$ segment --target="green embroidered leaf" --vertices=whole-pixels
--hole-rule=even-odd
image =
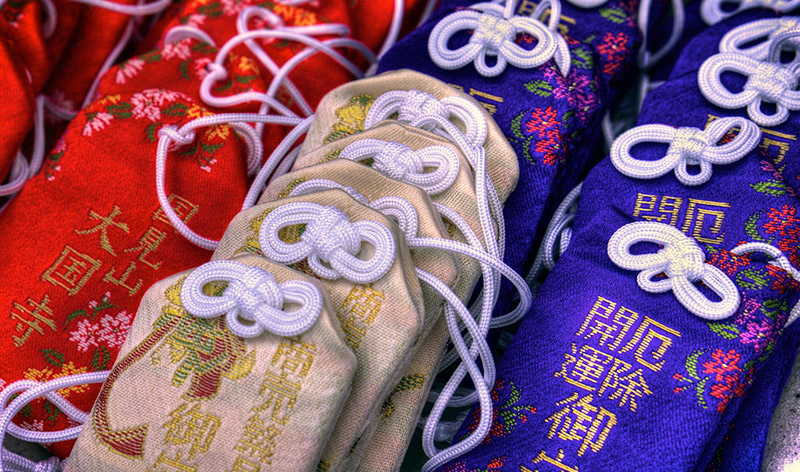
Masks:
[[[193,60],[189,59],[182,62],[179,66],[179,70],[181,77],[185,80],[190,80],[190,77],[188,71],[188,67],[189,63]]]
[[[49,401],[45,401],[43,408],[48,414],[47,421],[54,422],[58,420],[61,414],[61,410],[55,405]]]
[[[236,81],[242,84],[247,85],[251,83],[255,80],[257,76],[255,75],[249,75],[247,76],[235,76]]]
[[[213,154],[221,147],[223,146],[223,143],[218,143],[220,144],[213,145],[202,143],[200,143],[202,150],[208,153]]]
[[[592,44],[592,43],[596,37],[596,35],[591,35],[587,37],[582,41],[582,42],[586,44]]]
[[[714,333],[726,339],[732,340],[737,338],[741,334],[739,329],[737,325],[732,323],[728,324],[724,323],[709,323],[708,326]]]
[[[767,286],[769,278],[768,273],[759,269],[749,268],[739,273],[736,278],[737,285],[741,288],[749,290],[760,290]]]
[[[216,90],[222,92],[222,91],[226,91],[232,88],[233,84],[233,79],[229,79],[226,83],[217,87]]]
[[[65,358],[63,354],[55,350],[49,349],[42,349],[40,352],[43,354],[45,361],[54,366],[59,368],[65,363]]]
[[[699,405],[706,409],[709,408],[707,404],[704,397],[705,390],[705,386],[709,378],[705,378],[697,384],[696,389],[697,396]]]
[[[593,67],[594,59],[592,55],[589,51],[579,48],[572,50],[571,63],[572,65],[578,68],[585,69],[590,69]]]
[[[87,317],[89,316],[86,310],[85,309],[81,309],[76,311],[69,314],[65,322],[64,327],[67,328],[72,320],[82,317]]]
[[[543,97],[549,97],[552,93],[553,88],[551,84],[546,81],[542,80],[534,80],[524,84],[525,88],[529,91]]]
[[[745,230],[750,238],[756,241],[766,242],[764,238],[762,238],[758,230],[758,220],[761,216],[761,212],[757,212],[750,216],[745,226]],[[769,242],[771,243],[771,239]]]
[[[775,299],[766,299],[762,304],[762,311],[765,315],[774,320],[777,320],[779,316],[785,313],[789,309],[788,302]]]
[[[186,104],[180,103],[175,103],[161,111],[166,115],[169,116],[184,116],[188,107]]]
[[[198,144],[196,141],[192,146],[185,150],[184,150],[177,153],[181,156],[189,156],[193,155],[197,152],[198,148]]]
[[[146,135],[147,139],[151,142],[156,142],[155,132],[156,128],[159,123],[151,123],[146,129]]]
[[[689,375],[695,379],[700,380],[700,378],[697,372],[697,361],[700,355],[701,355],[706,351],[699,349],[694,351],[691,355],[686,358],[685,366]]]
[[[749,185],[758,192],[774,196],[779,196],[786,195],[788,191],[786,185],[782,182],[775,180],[769,180]]]
[[[140,56],[146,63],[150,63],[159,61],[162,57],[160,52],[156,51],[153,52],[144,54],[145,55]]]
[[[95,371],[99,371],[108,369],[111,358],[110,354],[108,350],[105,346],[100,346],[95,352],[91,360],[91,364]]]
[[[570,110],[566,112],[565,112],[562,118],[563,122],[568,123],[575,115],[576,114],[574,110]],[[577,131],[571,135],[572,139],[577,138],[580,133],[581,132]]]
[[[521,130],[521,121],[525,113],[523,112],[513,118],[511,124],[511,129],[514,136],[520,139],[524,139],[525,137]]]
[[[106,109],[110,114],[116,118],[126,119],[131,117],[133,115],[128,111],[132,109],[132,104],[125,102],[121,102],[117,104],[107,105]]]
[[[524,142],[522,147],[523,149],[523,154],[528,161],[535,164],[536,162],[531,153],[530,152],[531,142],[533,141],[534,137],[535,136],[529,136]]]
[[[626,16],[624,12],[621,8],[603,8],[598,11],[604,18],[616,24],[620,24],[626,21]]]

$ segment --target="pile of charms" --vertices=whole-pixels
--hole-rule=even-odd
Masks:
[[[0,471],[41,471],[426,471],[757,470],[771,461],[764,450],[772,417],[800,342],[800,218],[797,214],[800,165],[796,143],[800,120],[800,18],[787,16],[798,2],[748,1],[732,12],[714,0],[653,4],[647,0],[529,0],[477,3],[461,0],[434,2],[196,0],[129,5],[99,0],[1,2],[0,59],[20,67],[8,69],[9,105],[20,112],[0,141],[5,203],[0,218],[0,276],[12,281],[0,299],[10,315],[0,347],[10,360],[0,367],[0,432],[47,447],[55,455],[37,462],[0,447]],[[68,38],[100,52],[71,59]],[[81,80],[64,80],[65,70],[74,71]]]

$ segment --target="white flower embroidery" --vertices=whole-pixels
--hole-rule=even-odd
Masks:
[[[189,16],[187,20],[187,26],[198,27],[202,26],[204,22],[206,17],[204,15],[195,13],[190,15]]]
[[[194,70],[195,75],[198,80],[203,80],[209,73],[209,72],[206,66],[212,62],[211,58],[200,58],[195,60],[193,64]]]
[[[116,73],[115,80],[116,84],[125,84],[129,78],[135,77],[142,69],[144,65],[144,61],[137,58],[133,58],[124,62],[119,65]]]
[[[102,317],[99,323],[101,328],[98,332],[98,341],[106,344],[110,348],[116,348],[121,347],[128,333],[133,318],[124,310],[113,316],[109,314]]]
[[[168,102],[175,101],[184,95],[176,92],[159,89],[147,89],[140,93],[134,94],[130,100],[133,106],[132,113],[135,118],[139,119],[146,118],[154,122],[160,120],[161,116],[159,107]]]
[[[77,350],[81,352],[85,352],[92,346],[98,347],[98,336],[99,326],[93,324],[88,320],[81,320],[78,324],[78,330],[70,332],[69,341],[76,342],[78,343]]]
[[[162,54],[163,58],[168,60],[177,57],[183,60],[188,59],[191,55],[191,50],[188,43],[191,40],[187,38],[176,43],[171,43],[164,46],[162,50]]]
[[[249,2],[245,0],[222,0],[223,14],[227,16],[236,16],[249,5]]]
[[[21,428],[31,431],[44,431],[44,424],[43,420],[38,420],[34,419],[30,422],[25,421],[20,424]]]
[[[112,121],[113,117],[112,115],[106,112],[98,112],[95,114],[90,114],[84,127],[82,135],[87,137],[92,136],[93,133],[102,130]]]

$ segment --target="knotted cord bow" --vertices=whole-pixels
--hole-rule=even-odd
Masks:
[[[768,60],[772,42],[783,33],[800,28],[800,16],[777,18],[765,19],[749,22],[733,29],[723,36],[719,44],[719,52],[724,53],[736,53],[748,56],[759,61]],[[800,40],[794,38],[790,44],[796,49],[800,49]],[[748,47],[744,47],[760,40],[762,41]]]
[[[703,0],[700,9],[701,16],[706,24],[713,25],[744,10],[755,8],[764,8],[781,12],[789,12],[800,5],[800,0],[738,0],[738,6],[732,10],[723,10],[722,7],[725,4],[737,3],[736,1],[728,0]]]
[[[339,157],[357,162],[372,158],[374,161],[373,168],[391,178],[407,183],[424,190],[430,195],[435,195],[448,189],[456,179],[460,165],[457,155],[450,149],[444,146],[428,146],[415,151],[405,144],[392,141],[385,141],[377,139],[363,139],[352,143],[342,150]],[[433,168],[433,171],[425,172],[425,168]]]
[[[759,125],[769,127],[781,124],[789,117],[789,111],[800,110],[800,93],[797,89],[800,70],[800,63],[787,65],[757,60],[743,54],[731,53],[719,53],[707,59],[699,69],[698,84],[703,95],[712,103],[725,109],[737,109],[746,106],[749,117]],[[723,72],[735,72],[748,78],[741,92],[730,92],[720,80]],[[761,109],[762,102],[775,103],[776,113],[767,116]]]
[[[662,176],[674,169],[676,176],[681,183],[688,186],[700,185],[708,181],[712,174],[712,164],[727,164],[737,161],[746,155],[758,145],[761,135],[759,127],[751,121],[740,117],[727,117],[715,120],[704,130],[692,127],[674,128],[666,125],[652,124],[637,126],[620,135],[611,146],[610,159],[617,170],[628,177],[643,179],[650,179]],[[647,142],[666,143],[670,145],[665,155],[658,160],[638,160],[631,155],[631,149],[638,144]],[[715,144],[727,133],[738,126],[739,132],[730,142],[720,145]],[[700,167],[699,174],[689,174],[688,165],[696,165]]]
[[[796,281],[800,282],[800,272],[791,263],[784,253],[779,249],[769,244],[761,242],[749,242],[738,246],[730,250],[730,252],[738,255],[742,255],[755,252],[761,252],[768,255],[773,259],[770,264],[780,268],[788,272],[791,277]],[[796,320],[800,315],[800,301],[792,309],[784,327],[788,326]]]
[[[183,306],[192,315],[202,318],[212,318],[224,315],[228,327],[236,335],[245,338],[251,338],[261,335],[265,330],[280,336],[295,336],[308,330],[317,320],[321,312],[323,304],[322,296],[317,288],[309,282],[297,280],[277,283],[273,275],[262,268],[251,266],[236,261],[220,260],[206,263],[191,272],[186,278],[182,286],[180,295]],[[209,282],[227,282],[228,284],[221,296],[211,296],[206,294],[203,289]],[[285,311],[283,307],[287,301],[297,304],[301,307],[291,312]]]
[[[565,42],[556,31],[560,13],[560,0],[549,0],[538,7],[536,11],[540,13],[540,8],[548,2],[551,6],[550,26],[546,26],[536,18],[506,14],[502,6],[492,3],[481,3],[473,5],[468,9],[457,11],[445,17],[435,26],[430,35],[428,43],[428,51],[433,62],[441,68],[449,70],[458,69],[473,61],[477,72],[485,77],[494,77],[502,73],[509,63],[519,68],[526,69],[537,67],[548,61],[561,49],[558,64],[562,75],[567,75],[569,68],[568,52]],[[463,30],[474,30],[468,43],[454,50],[449,48],[448,43],[454,34]],[[526,33],[537,40],[533,49],[527,50],[514,43],[519,33]],[[496,63],[489,67],[486,60],[488,56],[496,57]],[[561,39],[562,43],[557,42],[557,36]]]
[[[259,241],[262,252],[266,258],[284,264],[291,264],[306,258],[314,273],[323,278],[333,280],[343,277],[347,280],[358,283],[371,283],[381,278],[390,268],[395,258],[395,242],[392,233],[382,224],[368,220],[350,222],[348,215],[333,206],[325,206],[309,202],[292,202],[276,208],[266,216],[260,228]],[[306,224],[305,230],[297,243],[284,243],[277,234],[285,226]],[[367,260],[356,257],[361,252],[362,240],[370,243],[375,249],[374,254]]]
[[[688,310],[699,317],[708,320],[721,320],[731,315],[739,308],[740,296],[736,287],[726,274],[714,266],[705,263],[705,254],[693,239],[685,235],[675,228],[663,223],[645,221],[626,224],[614,233],[608,243],[608,255],[615,264],[623,269],[640,271],[637,277],[637,284],[644,290],[651,293],[660,293],[672,290],[679,302]],[[629,252],[630,248],[638,242],[651,242],[665,246],[655,253],[634,255]],[[692,284],[698,281],[702,282],[720,297],[721,301],[711,301]],[[665,272],[667,279],[655,281],[652,277]]]

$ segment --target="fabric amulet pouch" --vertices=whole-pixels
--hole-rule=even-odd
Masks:
[[[224,470],[273,470],[314,471],[326,440],[348,395],[357,360],[346,344],[323,286],[311,277],[253,255],[242,255],[228,261],[215,261],[157,282],[146,293],[126,341],[68,461],[66,471],[165,470],[219,471]],[[250,316],[243,329],[261,331],[240,338],[228,319],[234,311],[235,324]],[[276,333],[288,331],[284,321],[276,325],[272,317],[289,320],[300,325],[284,337]],[[195,306],[203,310],[203,319],[190,313]]]
[[[383,401],[397,381],[412,355],[424,322],[425,311],[422,298],[422,293],[411,256],[400,230],[388,218],[358,202],[341,190],[330,190],[261,204],[242,212],[233,219],[212,259],[223,259],[239,253],[254,253],[282,263],[292,263],[294,268],[310,275],[321,277],[345,335],[345,341],[356,354],[358,365],[351,392],[320,461],[320,468],[324,470],[339,470],[342,463],[375,416]],[[329,266],[320,260],[330,261]]]
[[[196,247],[175,232],[155,197],[155,164],[156,144],[153,135],[163,125],[180,124],[196,117],[210,114],[186,96],[169,90],[149,89],[134,93],[106,96],[78,114],[39,172],[9,204],[2,215],[0,235],[5,242],[0,249],[7,261],[26,260],[25,264],[7,264],[0,270],[16,281],[0,297],[10,322],[3,324],[1,350],[24,362],[6,362],[0,369],[0,378],[9,383],[23,379],[42,381],[73,374],[105,370],[112,365],[147,287],[165,275],[207,262],[209,252]],[[239,201],[246,195],[246,166],[242,144],[226,124],[200,130],[192,144],[197,152],[182,159],[172,159],[166,188],[170,202],[183,221],[202,228],[210,235],[222,235],[225,223],[237,213]],[[16,419],[21,423],[42,422],[45,431],[63,429],[68,423],[66,415],[49,413],[54,409],[46,400],[37,400]],[[96,398],[96,387],[77,387],[70,390],[67,399],[79,409],[88,411]],[[71,442],[52,444],[51,449],[62,457],[67,456]],[[44,201],[51,202],[48,219],[31,210]],[[89,176],[114,176],[114,185],[85,178]],[[15,236],[24,231],[36,244]],[[216,198],[222,191],[229,199]]]

